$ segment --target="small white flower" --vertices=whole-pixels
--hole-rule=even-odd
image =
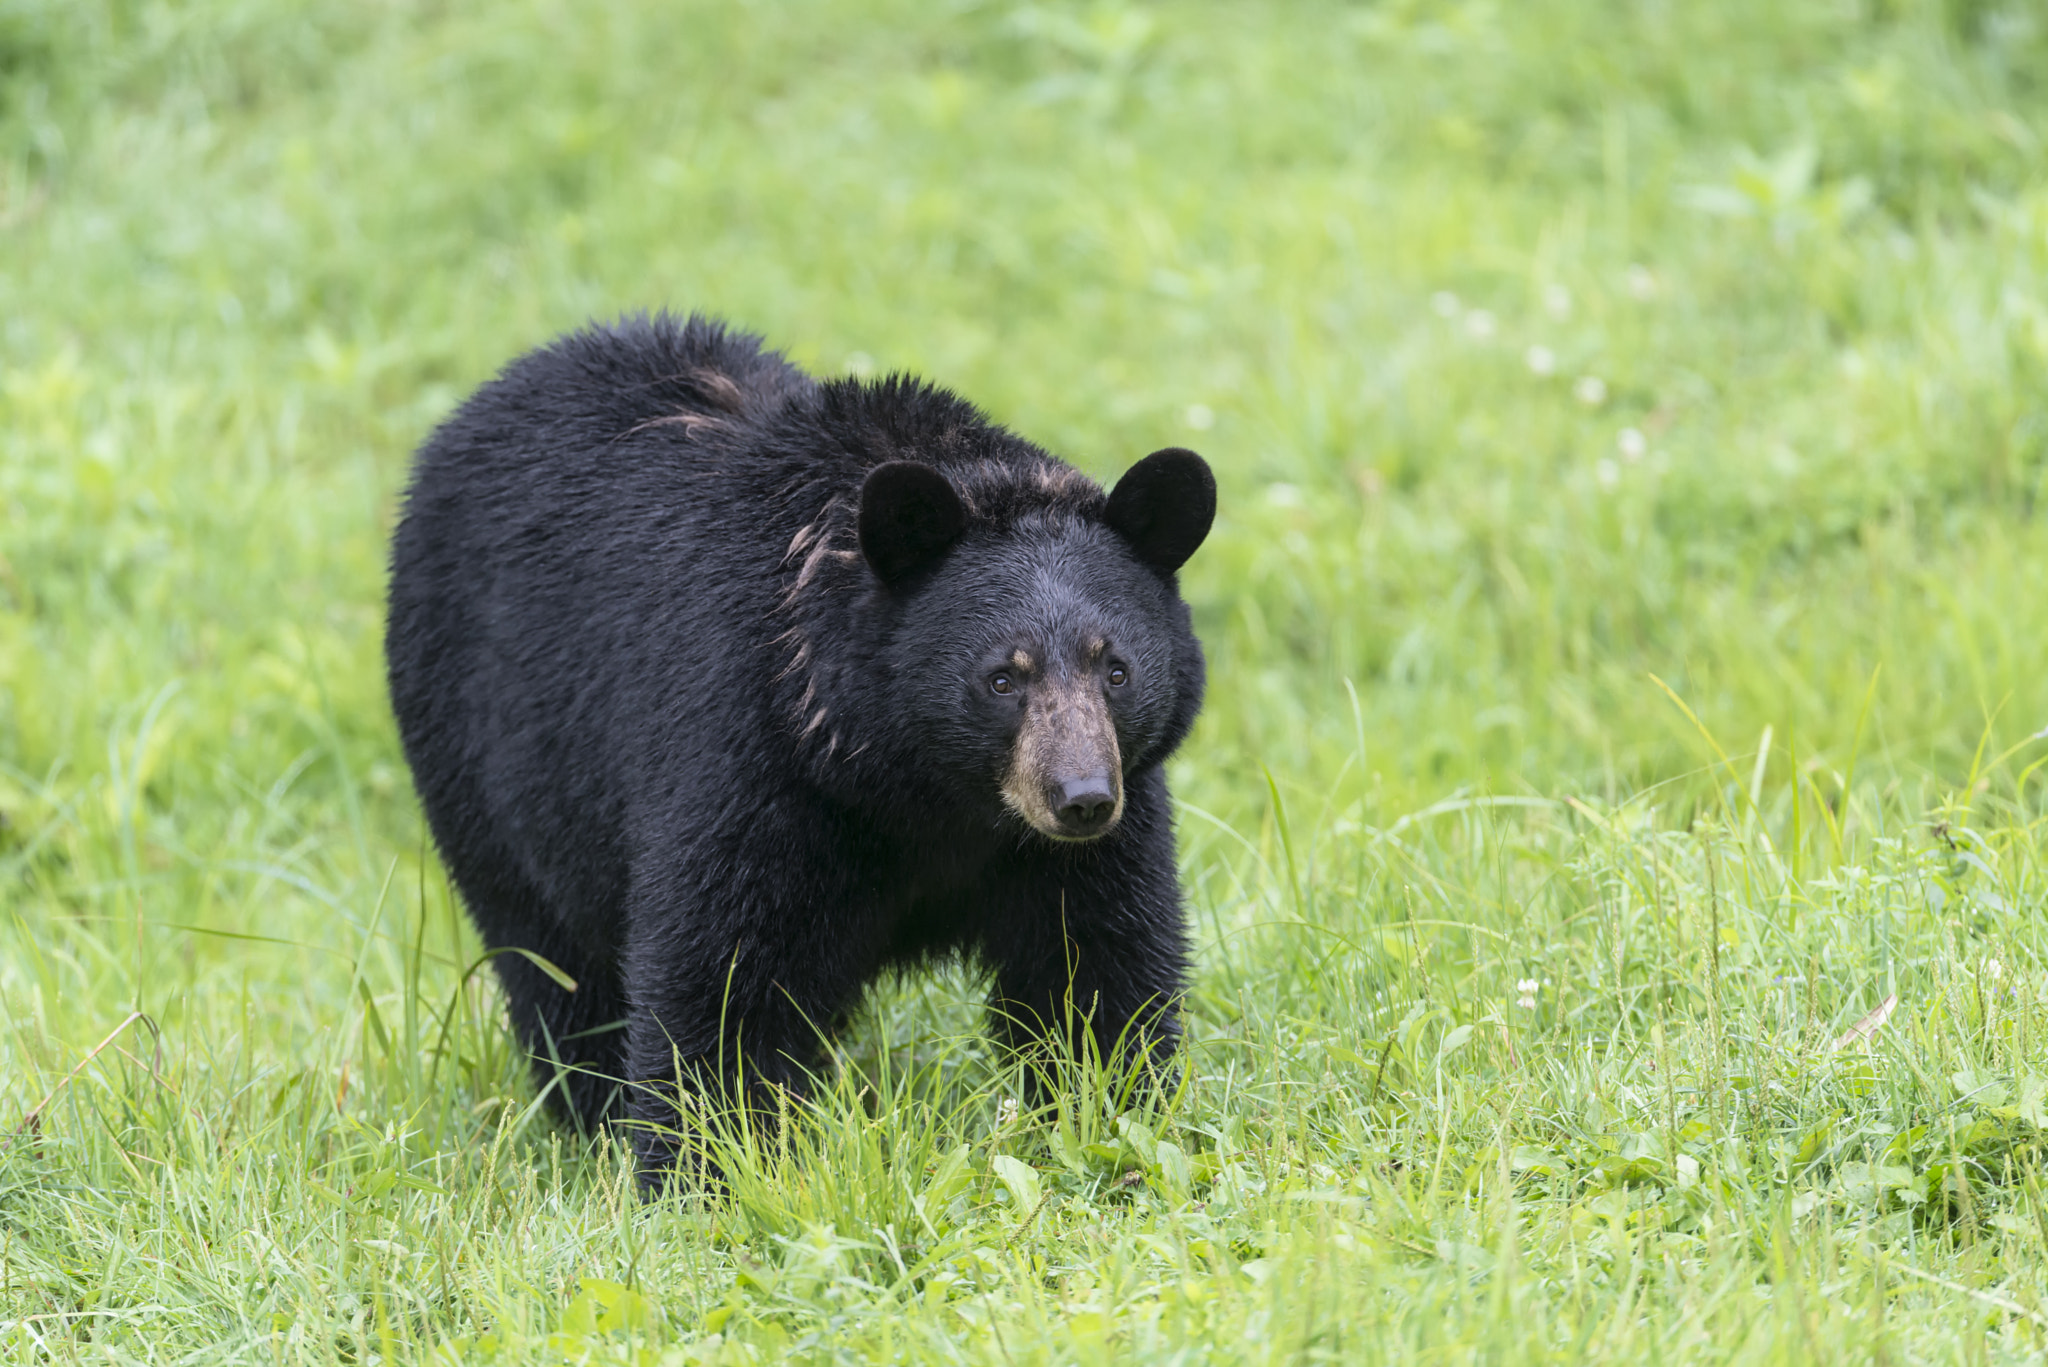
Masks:
[[[999,1129],[1008,1127],[1017,1120],[1020,1108],[1018,1100],[1013,1097],[1006,1097],[1000,1103],[998,1108],[997,1125]]]
[[[1987,958],[1985,966],[1986,975],[1995,982],[2002,977],[2003,971],[2002,965],[1996,958]]]
[[[1646,267],[1640,264],[1632,264],[1626,272],[1627,288],[1632,296],[1639,300],[1648,300],[1656,295],[1658,287],[1658,283],[1653,273]]]
[[[1530,346],[1525,353],[1525,363],[1532,373],[1539,376],[1549,376],[1556,370],[1556,356],[1549,348],[1539,344]]]
[[[1540,985],[1537,980],[1524,978],[1518,981],[1517,990],[1519,994],[1516,1004],[1520,1009],[1533,1010],[1537,1004],[1536,998]]]
[[[1488,310],[1478,309],[1468,314],[1465,320],[1465,327],[1470,336],[1478,340],[1485,340],[1492,337],[1496,329],[1496,320]]]
[[[1187,406],[1183,416],[1186,426],[1197,431],[1206,431],[1214,427],[1215,415],[1212,409],[1205,404],[1194,403]]]
[[[1597,407],[1604,403],[1608,394],[1607,382],[1595,375],[1586,375],[1581,377],[1574,383],[1573,390],[1574,396],[1583,404],[1589,407]]]
[[[1641,460],[1648,451],[1647,440],[1641,431],[1633,427],[1626,427],[1619,432],[1617,439],[1617,446],[1622,457],[1631,464]]]
[[[1448,291],[1440,291],[1432,296],[1431,303],[1432,308],[1440,317],[1449,318],[1455,317],[1460,312],[1460,302],[1455,294]]]
[[[1595,471],[1596,479],[1603,489],[1611,490],[1618,485],[1620,477],[1620,468],[1614,461],[1602,458],[1596,464]]]
[[[1561,320],[1568,317],[1572,310],[1572,299],[1569,291],[1563,285],[1553,284],[1543,290],[1543,301],[1546,311],[1554,318]]]

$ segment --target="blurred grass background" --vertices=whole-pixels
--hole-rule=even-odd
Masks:
[[[2043,1321],[2040,743],[2047,717],[2048,15],[1974,0],[1799,3],[749,4],[0,0],[0,1125],[0,1343],[25,1362],[220,1351],[293,1360],[866,1357],[1004,1360],[1420,1358],[1967,1359],[2035,1360]],[[1006,1083],[973,1039],[975,985],[958,977],[886,994],[850,1043],[826,1149],[761,1166],[726,1207],[635,1213],[608,1156],[573,1153],[541,1126],[430,856],[384,702],[378,648],[385,539],[410,448],[506,358],[590,317],[659,306],[710,311],[757,330],[817,372],[920,371],[1103,478],[1166,443],[1204,450],[1224,486],[1219,528],[1184,576],[1214,668],[1210,708],[1175,775],[1204,970],[1192,1007],[1204,1080],[1171,1121],[1000,1119]],[[1822,1047],[1893,992],[1903,1001],[1868,1061]]]

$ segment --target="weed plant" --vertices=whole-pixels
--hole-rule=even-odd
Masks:
[[[2042,763],[2048,751],[2048,24],[2035,6],[1963,0],[1282,4],[559,4],[544,0],[7,0],[0,4],[0,1358],[16,1362],[2040,1362],[2048,1342],[2048,975]],[[1223,517],[1184,578],[1214,667],[1209,710],[1174,773],[1198,958],[1185,1086],[1151,1109],[1084,1058],[1039,1113],[978,1032],[981,985],[958,971],[881,990],[777,1135],[715,1134],[730,1186],[640,1204],[622,1154],[549,1125],[425,835],[384,703],[378,643],[385,539],[411,447],[506,357],[590,316],[663,305],[728,315],[825,373],[923,372],[1106,478],[1157,445],[1198,446],[1219,469]]]

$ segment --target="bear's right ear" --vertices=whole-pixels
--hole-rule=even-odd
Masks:
[[[877,466],[868,475],[862,487],[858,518],[858,537],[861,554],[883,583],[893,584],[935,559],[955,542],[966,526],[966,513],[957,493],[947,479],[933,466],[913,461],[892,461]]]
[[[1109,496],[1105,512],[1106,524],[1129,544],[1141,560],[1167,576],[1175,573],[1207,537],[1216,510],[1216,485],[1209,466],[1197,453],[1181,448],[1167,448],[1155,452],[1136,463],[1122,476]]]

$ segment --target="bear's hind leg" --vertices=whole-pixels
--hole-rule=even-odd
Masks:
[[[531,1058],[537,1087],[546,1091],[552,1112],[587,1135],[595,1134],[604,1123],[624,1113],[621,1098],[625,1068],[625,1006],[615,970],[593,964],[558,941],[548,940],[518,946],[542,957],[576,983],[573,993],[522,953],[507,948],[493,962],[506,993],[511,1021],[518,1041]]]
[[[493,965],[504,991],[516,1040],[532,1060],[537,1087],[545,1091],[552,1114],[589,1135],[622,1111],[619,1098],[625,1058],[624,997],[616,966],[575,941],[509,856],[487,850],[482,857],[461,858],[443,842],[444,855],[472,919],[493,956]],[[572,992],[528,956],[537,956],[576,984]]]

